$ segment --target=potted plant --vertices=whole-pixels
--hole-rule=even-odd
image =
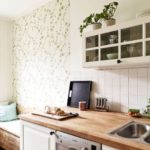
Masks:
[[[101,28],[102,22],[103,21],[105,25],[105,26],[109,26],[115,24],[115,19],[113,18],[114,14],[116,11],[118,4],[118,2],[112,2],[107,5],[105,5],[103,11],[99,13],[94,14],[94,13],[91,14],[83,20],[83,24],[80,25],[80,29],[81,37],[84,30],[87,26],[92,25],[94,30],[97,29]]]
[[[81,37],[84,30],[87,26],[92,25],[93,29],[93,30],[101,28],[102,24],[101,23],[102,19],[101,14],[96,13],[98,14],[91,13],[93,14],[91,14],[83,20],[83,24],[81,26],[80,24],[80,29]]]
[[[101,16],[103,19],[103,26],[107,26],[114,25],[116,21],[113,17],[116,11],[118,4],[118,2],[112,2],[107,5],[105,5],[103,10],[101,14]]]
[[[150,97],[148,100],[148,106],[147,104],[145,111],[144,109],[144,114],[145,116],[150,118]]]
[[[97,13],[95,14],[94,15],[94,21],[93,25],[92,23],[94,31],[96,29],[97,29],[101,28],[102,24],[102,20],[103,20],[101,13]]]

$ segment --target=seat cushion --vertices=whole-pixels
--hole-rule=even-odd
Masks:
[[[4,122],[0,122],[0,128],[9,132],[19,137],[20,137],[20,120],[12,120],[14,121]]]
[[[15,120],[17,118],[16,103],[12,103],[14,104],[6,105],[0,105],[0,119],[1,123],[3,121],[8,121]]]

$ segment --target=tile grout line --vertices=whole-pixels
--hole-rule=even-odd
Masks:
[[[149,88],[149,73],[148,75],[149,71],[149,68],[147,66],[147,99],[149,99],[148,95],[150,94],[148,92]]]
[[[128,110],[129,108],[129,68],[128,70]]]
[[[122,104],[121,97],[121,70],[117,70],[119,71],[119,96],[120,106],[120,110],[122,113],[122,107],[121,102]]]

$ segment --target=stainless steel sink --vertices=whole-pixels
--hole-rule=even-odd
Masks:
[[[146,133],[149,129],[150,128],[146,126],[148,125],[144,125],[133,122],[134,123],[132,123],[121,129],[119,129],[121,130],[117,132],[117,136],[118,135],[122,137],[129,138],[139,138]]]
[[[149,135],[145,138],[144,139],[145,142],[149,144],[150,144],[150,132]]]
[[[124,138],[131,139],[136,141],[140,141],[144,143],[150,144],[150,125],[141,124],[137,122],[131,121],[133,122],[130,122],[115,130],[109,133],[112,135]]]

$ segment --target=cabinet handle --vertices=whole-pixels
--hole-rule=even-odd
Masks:
[[[52,131],[51,133],[50,131],[50,135],[52,135],[56,133]]]
[[[121,60],[117,60],[117,62],[118,64],[122,62]]]

